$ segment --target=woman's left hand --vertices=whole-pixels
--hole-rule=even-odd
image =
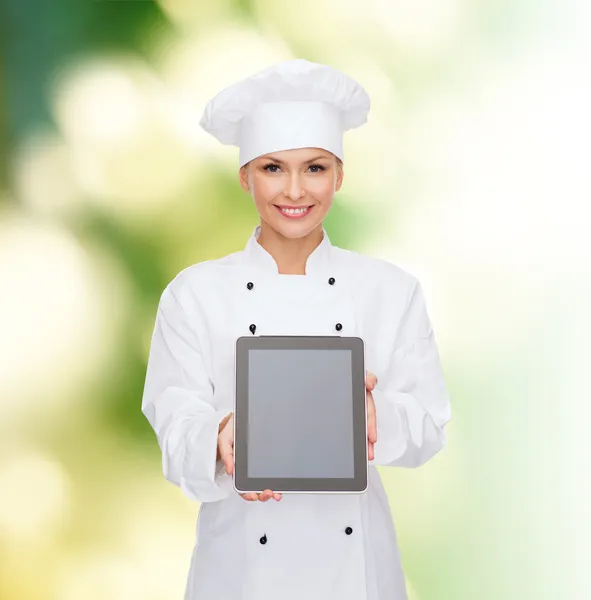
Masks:
[[[369,371],[366,371],[366,394],[367,416],[368,453],[368,460],[374,460],[374,445],[377,441],[377,434],[376,411],[372,393],[372,391],[377,383],[377,376]]]

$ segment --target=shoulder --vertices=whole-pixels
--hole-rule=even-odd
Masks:
[[[182,302],[189,297],[196,298],[198,292],[201,294],[214,287],[221,275],[230,273],[239,265],[243,251],[238,251],[220,258],[207,260],[192,264],[179,271],[176,275],[166,286],[162,294],[162,298],[169,297],[173,297],[178,302]]]
[[[356,279],[361,279],[372,288],[386,292],[395,291],[399,293],[403,291],[411,295],[419,283],[417,276],[399,265],[384,259],[334,246],[335,254],[345,272],[353,274]]]

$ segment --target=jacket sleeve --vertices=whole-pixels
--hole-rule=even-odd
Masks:
[[[445,446],[446,438],[444,428],[451,417],[450,401],[446,389],[437,347],[421,284],[417,279],[410,297],[409,303],[400,323],[389,368],[386,373],[378,374],[378,381],[372,393],[376,410],[377,440],[374,446],[374,459],[368,463],[377,466],[395,466],[413,468],[421,466]]]
[[[162,456],[162,467],[165,478],[182,489],[187,497],[200,502],[210,502],[225,498],[233,491],[232,476],[227,474],[222,460],[216,461],[218,429],[221,422],[230,410],[215,410],[212,401],[214,389],[204,364],[197,317],[192,313],[195,321],[191,322],[187,313],[169,284],[160,298],[149,354],[142,404],[142,412],[156,433]]]

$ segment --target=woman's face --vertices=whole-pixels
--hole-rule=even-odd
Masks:
[[[334,193],[341,188],[343,173],[334,154],[326,150],[318,148],[301,148],[268,153],[254,159],[242,167],[239,174],[241,187],[252,195],[257,209],[262,219],[277,232],[288,238],[297,238],[305,236],[322,223],[332,204]],[[301,216],[281,212],[280,208],[307,208],[306,212]]]

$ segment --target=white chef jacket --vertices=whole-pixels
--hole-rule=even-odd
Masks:
[[[166,287],[159,302],[147,368],[142,411],[157,435],[165,478],[181,488],[188,497],[201,503],[196,526],[196,540],[187,580],[185,600],[259,600],[267,598],[286,600],[407,600],[407,593],[393,519],[377,466],[420,467],[445,445],[444,425],[450,420],[450,405],[435,340],[419,280],[395,264],[332,245],[325,230],[323,239],[307,259],[305,275],[279,274],[275,259],[257,242],[261,226],[256,226],[244,250],[218,259],[201,262],[182,270]],[[216,461],[218,428],[224,417],[234,410],[234,347],[237,337],[255,335],[338,335],[364,338],[366,367],[379,378],[373,391],[377,420],[377,440],[369,467],[368,491],[360,494],[283,494],[281,501],[246,501],[236,492],[221,460]]]

